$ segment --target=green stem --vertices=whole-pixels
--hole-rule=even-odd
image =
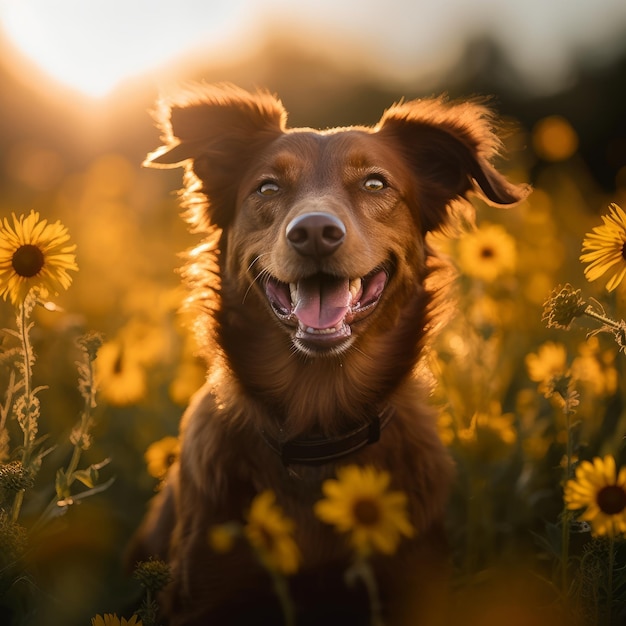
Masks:
[[[22,465],[24,469],[28,468],[32,451],[31,422],[32,389],[30,356],[31,352],[30,339],[28,331],[28,318],[26,314],[26,306],[23,301],[20,306],[20,335],[22,346],[24,365],[24,419],[22,427],[24,445],[22,455]],[[24,497],[24,490],[20,490],[16,495],[13,502],[12,513],[12,519],[15,523],[19,517]]]
[[[571,420],[572,412],[568,409],[565,414],[567,439],[566,440],[566,473],[565,477],[566,481],[570,479],[572,475],[572,468],[573,446],[573,434],[571,424]]]
[[[603,323],[611,328],[615,329],[619,329],[619,323],[612,319],[595,311],[591,306],[587,306],[584,312],[585,315]]]
[[[606,622],[607,626],[611,626],[612,620],[613,589],[613,576],[615,553],[615,540],[612,533],[609,537],[609,543],[608,548],[609,552],[608,557],[608,573],[607,596],[607,618]]]
[[[73,474],[78,468],[82,452],[81,443],[84,435],[89,428],[92,406],[92,398],[86,396],[83,410],[81,416],[81,421],[80,432],[73,447],[72,456],[65,471],[70,486],[73,481]],[[46,508],[33,527],[33,529],[38,529],[46,523],[50,514],[57,507],[57,499],[55,496],[48,504]],[[91,388],[93,388],[94,378],[93,364],[90,360],[88,364]]]
[[[361,571],[362,578],[367,590],[370,602],[371,622],[371,626],[385,626],[382,617],[382,606],[377,584],[372,567],[368,561],[364,561]]]
[[[8,417],[13,404],[13,397],[15,393],[15,371],[12,369],[9,373],[9,379],[8,386],[6,394],[6,401],[4,405],[0,406],[0,430],[5,429]]]
[[[346,580],[351,587],[359,578],[363,582],[369,599],[370,607],[370,622],[371,626],[384,626],[384,622],[382,616],[382,606],[375,574],[368,558],[369,552],[362,553],[357,553],[353,563],[346,572]]]
[[[285,626],[295,626],[295,612],[293,604],[290,597],[287,579],[276,571],[272,571],[272,578],[275,592],[279,600],[283,614]]]
[[[20,327],[21,335],[22,348],[24,356],[24,383],[25,409],[25,418],[23,430],[24,440],[24,448],[22,458],[23,467],[26,468],[30,460],[31,447],[30,444],[30,416],[32,387],[31,374],[31,368],[29,356],[31,350],[27,324],[26,307],[24,303],[20,306],[21,328]]]
[[[19,517],[19,516],[23,502],[24,494],[24,490],[21,490],[16,493],[15,498],[13,502],[12,515],[12,522],[16,523]]]
[[[75,443],[73,450],[72,456],[66,470],[66,475],[71,482],[72,479],[72,474],[77,470],[81,455],[82,451],[79,445]]]
[[[94,364],[86,351],[86,365],[88,377],[87,386],[90,392],[84,394],[84,408],[81,414],[80,426],[80,430],[75,442],[72,457],[66,470],[66,474],[70,480],[73,473],[77,470],[84,444],[84,438],[90,428],[92,415],[92,409],[94,405],[94,397],[93,392],[95,385]]]
[[[152,595],[150,590],[146,588],[146,594],[144,600],[145,611],[142,617],[142,626],[154,626],[155,622],[153,618],[152,601]]]
[[[569,510],[565,506],[562,515],[561,563],[561,585],[564,601],[568,606],[569,602],[569,580],[568,571],[569,559],[570,529],[569,525],[570,515]],[[572,459],[573,449],[571,422],[571,410],[565,410],[566,428],[566,467],[564,484],[570,479],[572,471]]]
[[[484,562],[482,558],[489,559],[492,555],[493,539],[489,531],[491,518],[491,511],[490,502],[487,492],[488,485],[486,480],[478,475],[478,470],[475,464],[472,465],[470,478],[469,495],[467,502],[467,526],[465,560],[465,566],[466,574],[470,575],[479,569]]]
[[[569,582],[568,569],[569,555],[570,531],[569,527],[570,515],[568,510],[566,507],[562,513],[562,529],[561,552],[561,585],[563,597],[566,604],[569,604]]]

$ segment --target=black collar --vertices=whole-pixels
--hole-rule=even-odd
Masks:
[[[396,411],[393,407],[387,405],[372,417],[369,422],[342,435],[330,438],[307,438],[303,437],[285,441],[280,441],[272,437],[266,431],[261,431],[262,437],[269,446],[281,459],[284,464],[322,464],[345,456],[379,440],[381,431]]]

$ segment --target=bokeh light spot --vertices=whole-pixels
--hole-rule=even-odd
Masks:
[[[536,153],[539,157],[545,160],[555,162],[566,160],[572,156],[578,148],[578,135],[570,123],[562,116],[555,115],[553,116],[545,117],[536,124],[533,130],[532,137],[533,146]]]

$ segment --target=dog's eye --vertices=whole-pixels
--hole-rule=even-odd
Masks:
[[[258,189],[258,193],[263,196],[271,196],[277,194],[280,188],[275,182],[270,181],[266,181],[260,185]]]
[[[380,191],[386,187],[386,182],[380,177],[376,176],[372,176],[367,178],[363,184],[363,187],[368,191]]]

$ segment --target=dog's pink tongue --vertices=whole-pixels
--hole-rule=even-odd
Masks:
[[[297,287],[297,300],[295,304],[294,313],[303,325],[309,327],[320,330],[336,327],[344,318],[351,302],[351,297],[348,280],[324,275],[317,275],[299,281]]]

